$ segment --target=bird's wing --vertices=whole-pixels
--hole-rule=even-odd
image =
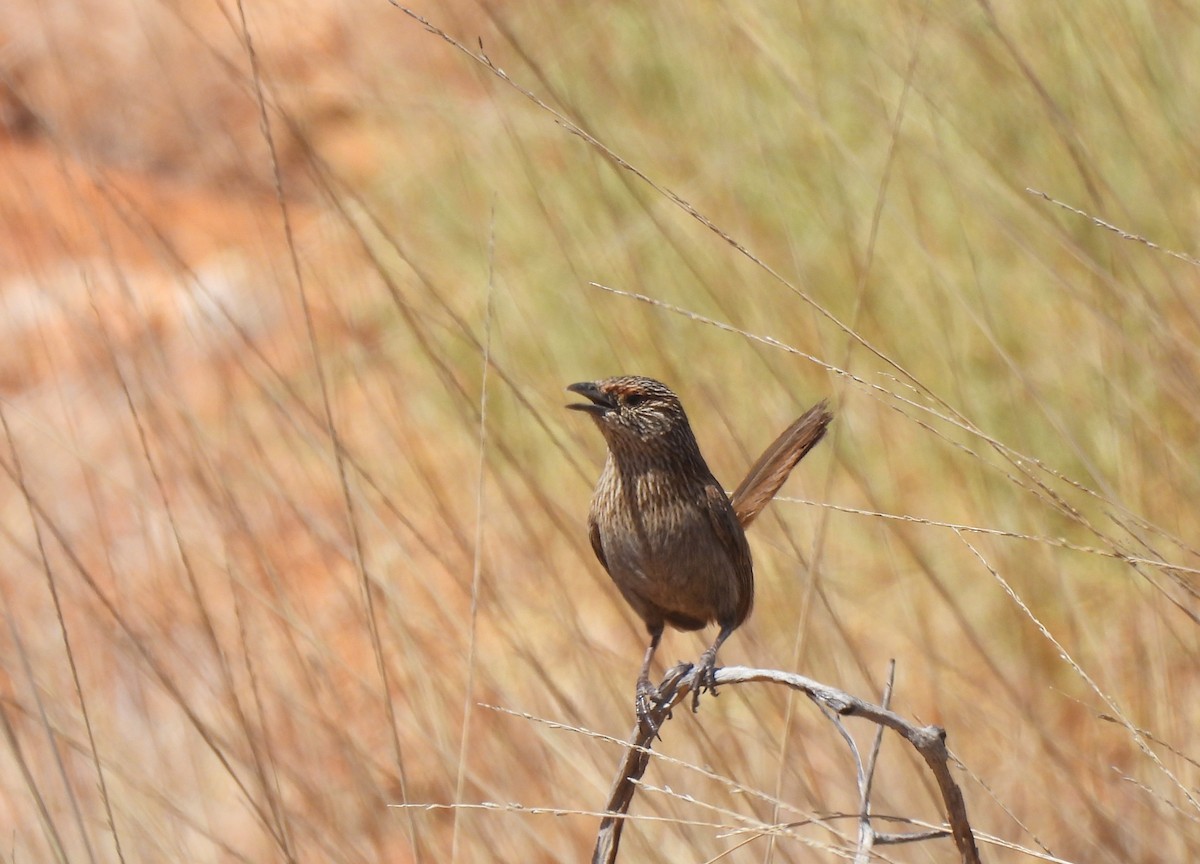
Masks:
[[[609,570],[602,544],[599,527],[597,523],[593,518],[589,517],[589,536],[592,547],[596,556],[607,572]]]
[[[705,486],[706,508],[711,526],[722,547],[730,553],[731,560],[738,563],[742,549],[748,549],[743,530],[728,498],[717,482],[713,480]]]
[[[710,523],[719,542],[728,555],[737,584],[736,603],[732,621],[718,620],[722,627],[728,624],[738,626],[748,616],[753,600],[753,568],[750,550],[743,528],[727,496],[716,480],[712,479],[705,487],[706,508]]]
[[[748,527],[775,495],[797,463],[820,441],[833,417],[824,400],[808,410],[779,436],[756,461],[730,498],[741,527]]]

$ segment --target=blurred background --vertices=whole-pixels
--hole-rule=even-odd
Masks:
[[[729,489],[779,430],[820,397],[832,400],[836,424],[752,530],[758,609],[721,652],[723,662],[794,670],[877,701],[895,659],[894,709],[917,722],[943,724],[986,861],[1184,862],[1200,854],[1199,514],[1200,250],[1200,8],[1190,3],[599,3],[443,2],[412,7],[444,36],[390,3],[11,0],[0,6],[0,732],[0,858],[11,861],[563,861],[587,856],[622,746],[632,724],[633,687],[646,636],[591,554],[584,519],[605,446],[586,418],[564,411],[566,383],[626,372],[658,376],[680,393],[711,467]],[[848,747],[810,703],[773,687],[744,686],[670,721],[634,806],[623,861],[834,861],[855,845],[858,798]],[[875,783],[874,812],[937,824],[944,818],[932,778],[901,740],[885,736]],[[890,860],[958,860],[944,840],[879,850]],[[712,634],[667,634],[659,660],[694,659]],[[492,803],[494,809],[395,807]],[[848,723],[865,748],[874,730]]]

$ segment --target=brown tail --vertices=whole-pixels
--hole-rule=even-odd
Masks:
[[[743,528],[748,527],[775,495],[798,462],[821,440],[833,418],[826,401],[821,401],[806,412],[790,426],[767,448],[750,469],[744,479],[731,496],[731,502],[739,522]]]

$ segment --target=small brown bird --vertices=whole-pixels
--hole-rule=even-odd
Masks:
[[[666,623],[682,630],[699,630],[715,620],[720,629],[713,644],[703,653],[692,706],[695,711],[701,689],[715,690],[715,661],[720,646],[750,613],[754,594],[753,565],[744,530],[776,493],[794,466],[823,436],[832,417],[822,401],[791,425],[758,459],[730,499],[713,476],[701,454],[679,398],[661,382],[637,375],[572,384],[566,389],[584,396],[589,402],[566,406],[589,414],[607,440],[608,455],[593,496],[588,519],[592,548],[627,602],[645,622],[651,638],[636,685],[638,720],[645,720],[659,694],[649,681],[649,668]]]

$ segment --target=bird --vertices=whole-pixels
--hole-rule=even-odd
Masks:
[[[587,400],[566,406],[589,415],[606,440],[608,452],[591,501],[587,522],[592,549],[618,590],[646,626],[650,639],[637,681],[635,705],[639,722],[648,722],[660,695],[649,679],[650,666],[666,625],[685,631],[701,630],[715,621],[719,633],[700,658],[693,693],[692,711],[697,711],[701,691],[715,692],[716,657],[722,644],[750,615],[754,598],[753,562],[745,531],[779,489],[798,461],[820,441],[833,417],[824,401],[813,406],[778,436],[753,465],[730,497],[713,475],[703,457],[679,397],[662,382],[645,376],[625,375],[572,384],[565,388]]]

